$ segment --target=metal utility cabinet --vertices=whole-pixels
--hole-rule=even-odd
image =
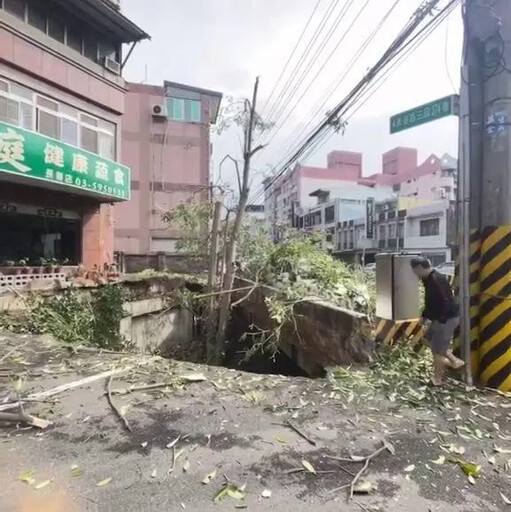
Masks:
[[[389,253],[376,254],[376,286],[377,292],[376,315],[382,319],[398,321],[415,319],[419,317],[419,281],[413,272],[410,263],[412,258],[418,256],[414,254]]]

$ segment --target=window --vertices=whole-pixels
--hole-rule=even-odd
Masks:
[[[25,19],[25,9],[26,5],[24,0],[3,0],[3,6],[5,11],[15,16],[24,21]]]
[[[50,37],[61,43],[65,43],[65,26],[60,20],[50,17],[48,20],[47,32]]]
[[[61,117],[61,140],[66,143],[76,146],[78,146],[78,122],[72,119]]]
[[[168,117],[173,120],[184,120],[184,100],[175,98],[169,98],[167,103],[168,107]]]
[[[431,236],[435,236],[439,235],[440,219],[436,218],[432,219],[424,220],[420,221],[420,236],[422,237]]]
[[[386,238],[386,232],[385,225],[380,225],[379,228],[379,239],[381,240],[385,240]]]
[[[116,160],[116,124],[93,117],[65,104],[61,104],[48,98],[36,94],[28,88],[0,79],[0,121],[16,125],[28,130],[37,131],[44,135],[84,149],[111,160]]]
[[[80,147],[86,150],[98,154],[98,132],[88,127],[82,126],[81,129],[81,142]]]
[[[35,115],[34,117],[35,110],[33,105],[25,102],[19,102],[19,125],[23,128],[29,130],[34,130]]]
[[[192,122],[197,122],[197,123],[201,122],[201,103],[202,102],[198,101],[191,100],[186,103],[188,103],[190,112],[189,119]]]
[[[81,121],[82,123],[90,125],[96,127],[98,126],[98,119],[82,113],[81,116]]]
[[[60,139],[60,126],[59,119],[58,115],[39,109],[38,112],[38,124],[37,128],[39,133],[56,139]]]
[[[393,223],[392,223],[388,225],[388,238],[390,239],[394,239],[396,236],[396,225]]]
[[[98,55],[100,59],[104,58],[108,58],[113,60],[119,62],[117,49],[115,45],[112,43],[104,41],[100,41],[98,45]]]
[[[27,20],[28,24],[46,33],[47,29],[47,18],[44,10],[39,2],[32,1],[28,6],[27,13]]]
[[[87,58],[97,63],[98,57],[98,47],[97,40],[94,35],[86,35],[83,40],[83,55]]]
[[[19,106],[18,102],[4,97],[0,97],[0,120],[7,123],[18,125],[19,123]]]
[[[107,134],[99,131],[99,155],[103,157],[111,160],[115,160],[115,139],[113,135]]]
[[[329,223],[334,222],[335,218],[335,209],[333,205],[328,207],[325,210],[325,223]]]
[[[82,53],[82,35],[80,31],[76,27],[68,26],[67,29],[67,33],[66,42],[67,46],[80,53]]]
[[[400,222],[398,226],[398,238],[402,239],[403,237],[404,239],[404,223]]]
[[[168,117],[175,121],[195,122],[197,123],[201,122],[201,102],[197,100],[192,100],[170,97],[172,98],[167,98],[167,105]]]

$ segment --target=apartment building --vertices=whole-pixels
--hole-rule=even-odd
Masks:
[[[415,201],[411,202],[406,198],[397,198],[376,203],[372,238],[367,238],[366,223],[366,216],[362,215],[346,218],[337,224],[335,236],[333,253],[341,259],[352,262],[365,263],[374,262],[375,253],[390,251],[406,251],[419,253],[431,260],[435,266],[452,259],[456,229],[455,202],[445,199],[420,205]]]
[[[0,0],[0,262],[38,264],[42,258],[54,258],[75,265],[81,263],[90,268],[103,266],[113,261],[113,230],[112,203],[129,201],[130,196],[130,169],[121,158],[121,118],[124,112],[125,88],[122,69],[127,57],[123,46],[148,38],[147,34],[121,13],[118,2],[106,0]]]
[[[166,81],[162,86],[129,83],[122,129],[122,160],[132,168],[131,200],[115,205],[115,251],[130,254],[147,254],[157,252],[174,253],[183,235],[179,227],[170,225],[162,219],[162,215],[185,201],[207,201],[210,195],[210,162],[211,154],[210,131],[217,118],[222,97],[221,93],[187,85]]]
[[[265,211],[268,228],[273,232],[277,239],[279,226],[285,225],[291,226],[299,213],[299,209],[306,210],[316,204],[316,198],[310,195],[314,190],[335,188],[345,185],[355,185],[362,175],[362,154],[348,151],[332,151],[327,157],[327,168],[304,166],[298,164],[292,169],[290,169],[275,181],[268,177],[264,182],[265,190]]]

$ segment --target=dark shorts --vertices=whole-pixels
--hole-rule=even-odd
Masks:
[[[444,355],[449,348],[456,328],[458,327],[460,321],[459,317],[448,319],[444,324],[437,321],[432,321],[428,330],[427,336],[429,340],[433,353]]]

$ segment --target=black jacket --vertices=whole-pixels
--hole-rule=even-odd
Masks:
[[[423,280],[425,291],[425,307],[422,316],[430,320],[444,323],[449,319],[459,316],[459,307],[455,300],[449,283],[444,275],[434,270]]]

